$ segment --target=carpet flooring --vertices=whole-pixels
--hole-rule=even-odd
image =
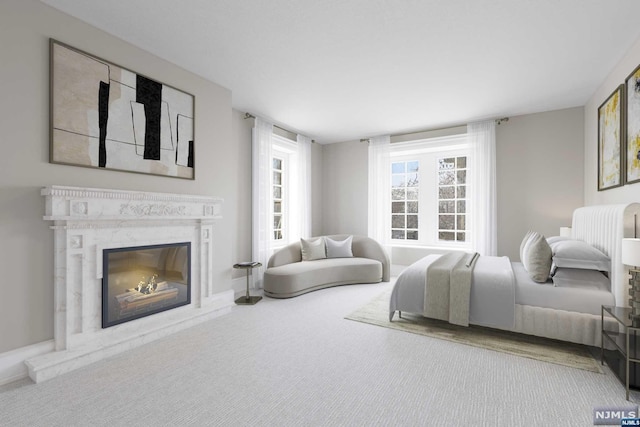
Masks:
[[[587,347],[580,345],[563,342],[472,325],[468,327],[453,325],[446,322],[427,318],[403,312],[402,318],[395,314],[393,321],[388,320],[390,291],[385,291],[345,318],[347,319],[435,338],[441,339],[541,361],[594,372],[602,373],[599,362],[595,360]]]
[[[286,300],[264,299],[254,306],[235,306],[229,314],[36,385],[27,379],[0,388],[0,426],[95,426],[320,426],[532,426],[592,426],[594,407],[627,407],[638,402],[639,393],[633,392],[628,403],[623,387],[606,366],[602,374],[439,339],[435,339],[344,319],[383,291],[391,289],[393,283],[333,287]]]

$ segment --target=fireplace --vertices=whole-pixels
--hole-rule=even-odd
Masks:
[[[51,281],[54,288],[54,351],[25,360],[31,378],[37,383],[168,335],[229,312],[234,305],[234,291],[222,281],[220,266],[215,270],[214,244],[216,221],[222,218],[222,199],[208,196],[59,186],[50,186],[41,190],[46,202],[45,220],[50,221],[54,236],[54,276]]]
[[[191,242],[154,245],[107,249],[103,250],[102,309],[102,329],[126,322],[185,305],[191,302],[190,270],[191,260]]]

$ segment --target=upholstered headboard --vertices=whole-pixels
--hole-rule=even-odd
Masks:
[[[635,227],[635,215],[640,216],[640,202],[631,204],[598,205],[579,208],[574,211],[571,232],[573,238],[584,241],[608,255],[611,260],[611,269],[610,276],[612,293],[618,306],[628,306],[628,281],[626,277],[628,273],[628,268],[621,263],[621,242],[623,237],[634,237]]]

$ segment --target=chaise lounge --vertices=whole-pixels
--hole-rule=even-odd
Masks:
[[[366,283],[376,283],[390,280],[390,261],[383,247],[373,239],[363,236],[332,235],[314,238],[293,243],[277,251],[270,257],[264,276],[264,295],[274,298],[290,298],[309,292],[329,287],[349,284]],[[315,255],[308,256],[308,248],[302,247],[306,242],[314,246]]]

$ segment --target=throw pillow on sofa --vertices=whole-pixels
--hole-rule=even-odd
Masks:
[[[353,257],[352,248],[352,244],[353,236],[348,236],[345,240],[339,241],[332,239],[328,237],[325,237],[325,242],[326,248],[327,258],[344,258]]]
[[[302,261],[310,261],[314,260],[323,259],[327,257],[326,253],[325,242],[323,238],[319,237],[320,238],[308,239],[300,238],[301,245],[301,249]]]

